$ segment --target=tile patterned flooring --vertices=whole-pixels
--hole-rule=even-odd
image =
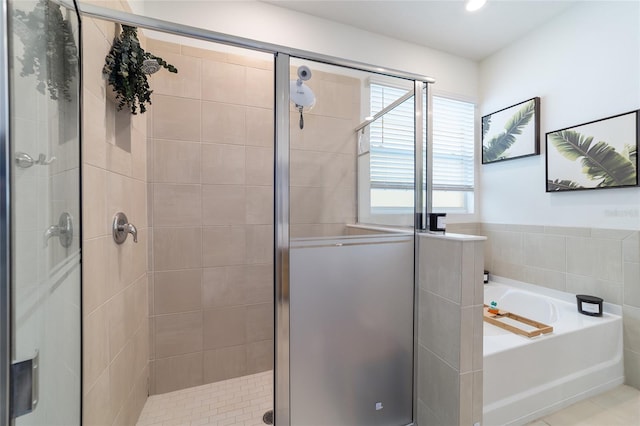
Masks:
[[[631,387],[623,385],[602,394],[586,399],[531,423],[526,426],[640,426],[640,391]]]
[[[150,396],[146,402],[136,426],[265,426],[262,419],[265,412],[272,409],[273,375],[272,370],[260,373],[241,377],[163,394]]]
[[[256,374],[149,397],[139,418],[137,426],[264,426],[262,419],[263,414],[272,407],[273,374],[271,370]],[[640,391],[628,386],[622,385],[600,395],[589,398],[528,424],[528,426],[640,426]]]

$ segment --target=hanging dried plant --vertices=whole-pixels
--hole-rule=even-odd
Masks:
[[[39,0],[33,11],[26,13],[20,10],[14,11],[14,30],[24,45],[24,53],[22,58],[18,58],[22,65],[21,76],[35,75],[38,80],[37,89],[40,93],[45,93],[45,86],[48,90],[51,99],[56,100],[61,96],[68,101],[71,101],[71,85],[78,72],[78,53],[70,22],[64,19],[60,6],[47,0]]]
[[[151,68],[144,61],[155,60],[158,65],[173,73],[178,71],[173,65],[169,64],[161,58],[145,51],[140,45],[137,35],[137,28],[123,25],[121,33],[115,37],[113,44],[105,60],[103,71],[109,84],[115,92],[119,110],[127,106],[133,115],[137,114],[138,107],[141,114],[146,111],[146,103],[151,104],[151,93],[145,69]]]

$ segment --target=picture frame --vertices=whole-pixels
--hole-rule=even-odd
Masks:
[[[546,133],[546,192],[553,192],[631,187],[638,186],[638,139],[640,132],[640,109],[573,126]]]
[[[536,155],[540,155],[540,97],[535,97],[502,109],[482,117],[482,164],[486,164]]]

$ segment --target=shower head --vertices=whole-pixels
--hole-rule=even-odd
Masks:
[[[143,73],[150,75],[160,70],[160,66],[157,60],[155,59],[145,59],[143,62],[141,69]]]
[[[300,66],[297,71],[298,79],[290,82],[290,99],[299,109],[304,107],[311,108],[315,105],[316,100],[315,95],[309,86],[308,86],[303,82],[310,80],[312,73],[308,66]]]

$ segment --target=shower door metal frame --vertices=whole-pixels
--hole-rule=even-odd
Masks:
[[[275,98],[274,113],[275,117],[274,198],[274,319],[275,323],[274,350],[275,357],[274,374],[274,418],[278,426],[289,426],[289,376],[288,361],[289,339],[289,171],[289,64],[292,57],[414,81],[415,87],[435,83],[434,79],[428,76],[375,66],[365,63],[226,34],[190,26],[97,6],[80,1],[78,5],[80,11],[80,15],[161,32],[263,52],[275,55]],[[415,135],[417,156],[422,150],[422,133]],[[422,155],[415,160],[421,163],[416,165],[416,178],[422,175]],[[415,423],[416,415],[415,368],[413,402]],[[416,181],[416,191],[422,192],[422,179]],[[423,115],[422,102],[415,111]],[[414,317],[417,310],[417,297],[414,301]],[[417,324],[414,320],[414,339],[416,338]],[[0,218],[0,226],[5,227],[7,223]],[[68,0],[56,0],[61,3],[72,3]]]
[[[2,34],[0,34],[0,153],[1,159],[0,164],[0,301],[0,425],[10,425],[10,379],[11,349],[12,345],[11,336],[11,278],[12,274],[10,242],[11,218],[10,186],[12,181],[10,148],[9,89],[8,63],[9,58],[8,37],[8,6],[7,1],[2,1],[0,8],[0,14]]]

